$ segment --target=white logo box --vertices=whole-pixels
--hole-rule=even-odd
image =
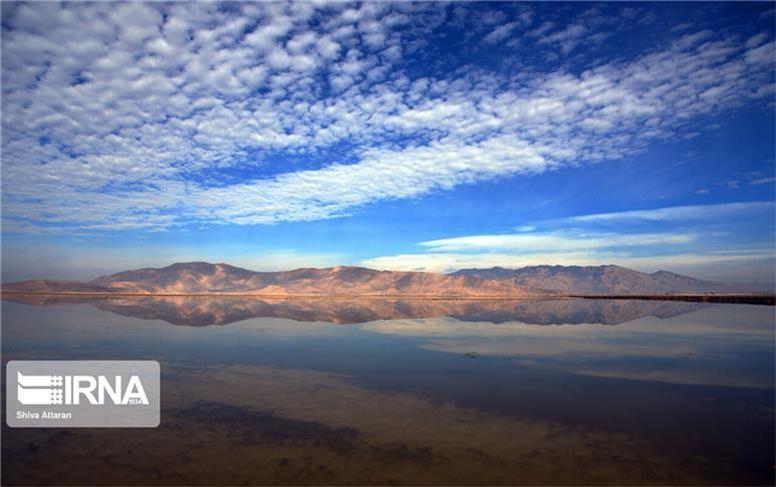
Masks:
[[[6,422],[9,427],[98,427],[143,428],[158,427],[160,420],[160,367],[158,361],[9,361],[6,366]]]

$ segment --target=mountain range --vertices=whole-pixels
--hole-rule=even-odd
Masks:
[[[613,265],[597,266],[538,266],[510,269],[496,267],[488,269],[465,269],[449,274],[422,272],[379,271],[360,267],[343,266],[319,269],[307,268],[278,272],[257,272],[221,263],[192,262],[175,264],[162,268],[147,268],[116,273],[85,282],[49,280],[32,280],[1,285],[4,292],[41,293],[82,293],[167,294],[174,295],[197,294],[224,294],[281,296],[346,296],[489,297],[524,297],[540,295],[637,295],[711,293],[730,291],[726,286],[664,271],[649,274]]]
[[[719,292],[731,291],[729,286],[713,283],[666,271],[660,271],[652,273],[645,273],[614,265],[592,266],[557,266],[542,265],[511,269],[496,267],[485,269],[462,269],[450,275],[475,277],[513,284],[520,288],[530,290],[534,293],[545,294],[561,293],[582,294],[665,294]]]

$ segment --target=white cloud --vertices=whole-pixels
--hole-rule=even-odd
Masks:
[[[776,41],[772,41],[756,48],[751,48],[747,51],[745,59],[747,63],[754,63],[752,64],[772,62],[776,57]]]
[[[772,41],[710,40],[707,33],[694,34],[625,62],[602,63],[574,75],[562,69],[538,74],[528,83],[469,65],[436,77],[413,78],[405,67],[408,56],[423,49],[429,34],[446,19],[437,4],[381,4],[237,3],[227,10],[214,3],[71,4],[20,3],[3,22],[3,231],[69,232],[142,228],[158,230],[178,225],[210,223],[257,224],[321,219],[346,215],[369,203],[417,196],[492,179],[626,157],[653,142],[678,138],[695,118],[772,97]],[[592,20],[561,27],[544,22],[534,33],[543,45],[575,50]],[[265,176],[266,161],[280,154],[302,161],[307,169],[273,167],[272,176]],[[327,157],[338,144],[352,147],[351,160],[338,163]],[[234,170],[257,176],[252,181],[232,177]],[[529,16],[517,20],[527,27],[532,20]]]
[[[555,44],[559,46],[564,54],[571,52],[589,32],[586,26],[577,23],[570,25],[564,29],[542,37],[540,38],[539,42],[543,44]]]
[[[711,205],[678,206],[647,210],[626,211],[609,213],[583,215],[570,218],[569,220],[584,222],[634,220],[661,221],[708,220],[715,220],[733,217],[743,217],[754,212],[766,212],[774,210],[774,203],[767,201],[759,201],[755,202],[741,202]]]
[[[749,38],[745,43],[745,47],[751,49],[759,46],[768,39],[768,34],[764,33],[759,33]]]
[[[776,177],[769,177],[767,178],[762,178],[750,180],[749,183],[751,185],[757,185],[768,184],[776,182]]]
[[[576,265],[581,266],[618,265],[646,272],[669,270],[686,273],[693,276],[720,282],[739,282],[746,283],[759,282],[773,284],[773,276],[771,271],[775,257],[774,252],[760,251],[735,255],[721,255],[713,253],[678,253],[661,256],[637,256],[624,252],[592,251],[584,249],[580,251],[552,252],[537,251],[519,254],[502,252],[472,253],[454,252],[441,252],[391,255],[365,259],[359,264],[372,268],[384,270],[438,272],[444,273],[467,268],[490,268],[495,266],[509,268],[516,268],[539,265]],[[724,268],[735,272],[719,270]]]
[[[552,253],[601,249],[606,248],[661,245],[683,244],[695,240],[696,236],[691,234],[672,234],[668,233],[650,234],[634,234],[624,235],[620,234],[570,235],[562,233],[550,233],[552,234],[488,235],[481,235],[434,240],[419,243],[420,246],[425,247],[434,252],[448,252],[498,250],[506,250],[523,253]]]
[[[316,47],[321,56],[328,60],[336,59],[339,55],[341,48],[340,44],[327,37],[323,37],[316,42]]]
[[[517,22],[511,22],[497,27],[484,37],[483,41],[490,44],[494,44],[500,42],[509,37],[512,33],[520,24]]]
[[[556,25],[551,21],[544,21],[539,27],[529,32],[527,35],[531,37],[539,37],[543,35],[553,29]]]
[[[617,263],[646,265],[660,263],[670,264],[677,255],[680,262],[685,263],[708,260],[709,256],[700,256],[681,253],[686,246],[696,240],[697,236],[690,233],[655,233],[645,234],[585,233],[566,231],[557,232],[503,235],[477,235],[425,241],[417,244],[425,249],[423,253],[376,257],[362,261],[363,265],[380,269],[403,270],[421,270],[437,272],[447,272],[458,269],[474,267],[479,268],[496,266],[513,267],[550,264],[559,265],[596,265]],[[654,246],[664,249],[674,249],[674,256],[634,257],[633,251]],[[719,260],[720,256],[716,255],[712,258]]]

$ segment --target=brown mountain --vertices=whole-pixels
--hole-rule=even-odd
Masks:
[[[380,271],[357,267],[338,267],[321,269],[307,268],[281,272],[256,272],[224,264],[194,262],[174,264],[163,268],[149,268],[127,271],[100,277],[88,283],[77,283],[62,281],[29,281],[4,285],[2,290],[22,292],[115,292],[149,294],[198,294],[219,293],[285,296],[292,295],[407,296],[524,296],[524,291],[511,283],[468,276],[453,276],[429,273]]]
[[[544,265],[512,269],[497,267],[486,269],[465,269],[452,273],[453,276],[463,276],[476,277],[510,283],[534,293],[556,293],[582,295],[606,294],[611,295],[666,294],[720,292],[731,291],[726,286],[664,271],[652,273],[644,273],[614,265],[594,266],[548,266]]]
[[[731,291],[724,286],[664,271],[648,274],[613,265],[584,267],[574,266],[537,266],[518,269],[493,268],[489,269],[464,269],[448,275],[423,272],[378,271],[359,267],[305,268],[280,272],[256,272],[226,264],[213,264],[201,262],[175,264],[162,268],[147,268],[127,271],[100,277],[87,283],[70,281],[38,280],[4,284],[1,289],[6,292],[73,293],[196,294],[244,294],[274,296],[342,296],[495,297],[522,297],[530,295],[564,294],[569,295],[649,295],[702,293]]]

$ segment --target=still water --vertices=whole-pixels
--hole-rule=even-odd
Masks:
[[[423,485],[716,484],[769,485],[774,483],[774,307],[647,301],[563,300],[534,301],[260,300],[118,298],[87,301],[34,297],[2,302],[2,360],[91,359],[113,360],[154,359],[162,365],[162,419],[157,429],[12,429],[2,424],[2,478],[5,485],[75,484],[168,485],[402,484]]]

